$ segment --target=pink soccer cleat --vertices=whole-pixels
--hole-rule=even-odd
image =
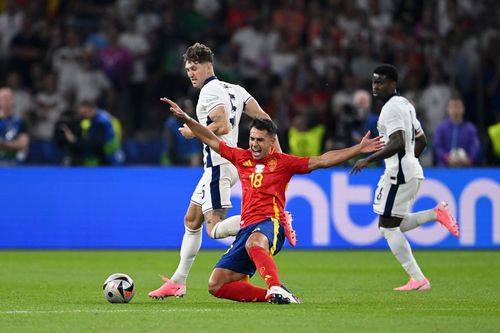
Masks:
[[[456,237],[460,236],[459,235],[459,228],[455,218],[450,213],[448,204],[446,202],[442,201],[433,209],[437,212],[437,216],[436,220],[442,225],[449,230],[452,235]]]
[[[285,235],[291,246],[293,247],[295,246],[297,241],[296,237],[296,233],[292,226],[293,218],[292,214],[288,211],[285,211],[285,220],[283,224],[284,229],[285,231]]]
[[[393,289],[396,291],[410,291],[414,290],[421,291],[426,291],[431,290],[431,285],[428,279],[426,277],[423,281],[419,281],[412,278],[411,277],[407,284],[403,286],[396,288]]]
[[[165,282],[161,287],[149,293],[148,296],[158,299],[162,299],[165,297],[173,296],[178,297],[176,298],[183,297],[186,293],[186,284],[175,284],[169,279],[161,275],[161,277]]]

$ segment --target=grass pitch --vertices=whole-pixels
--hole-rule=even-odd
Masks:
[[[433,288],[430,292],[397,293],[391,289],[406,282],[406,275],[389,251],[284,251],[276,257],[282,280],[291,290],[302,298],[304,304],[283,306],[260,303],[240,303],[214,298],[206,290],[207,278],[223,251],[205,251],[201,250],[190,275],[187,296],[181,299],[151,300],[146,293],[162,284],[157,274],[162,273],[168,276],[173,273],[178,261],[178,251],[0,251],[0,332],[255,332],[477,332],[500,332],[500,251],[415,251],[415,255],[425,274],[430,278]],[[107,276],[116,272],[127,273],[133,277],[137,288],[135,297],[130,304],[109,304],[103,297],[101,287]],[[264,287],[260,277],[256,276],[250,281]]]

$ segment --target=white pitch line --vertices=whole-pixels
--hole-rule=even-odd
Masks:
[[[0,311],[0,315],[21,315],[44,314],[58,314],[93,313],[163,313],[186,312],[194,313],[192,312],[212,312],[216,311],[227,312],[233,311],[237,312],[246,311],[251,311],[257,309],[232,309],[228,308],[222,309],[182,309],[171,308],[167,309],[86,309],[56,310],[8,310]],[[429,310],[438,312],[441,311],[455,311],[459,310],[464,311],[482,311],[485,309],[469,308],[434,308]],[[402,311],[409,310],[405,308],[399,307],[391,310]],[[492,308],[487,311],[497,312],[499,310]],[[332,309],[328,309],[328,311],[332,311]],[[322,311],[326,309],[319,309]]]
[[[213,312],[213,309],[156,309],[152,310],[128,309],[108,309],[110,310],[102,309],[90,309],[86,310],[76,309],[71,310],[12,310],[0,311],[0,315],[4,314],[7,315],[12,315],[35,314],[53,314],[76,313],[121,313],[142,312],[146,312],[150,313],[157,312],[209,312],[209,311]]]

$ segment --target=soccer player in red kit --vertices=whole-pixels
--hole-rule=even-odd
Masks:
[[[320,168],[327,168],[342,163],[359,154],[381,149],[383,145],[379,138],[369,139],[369,131],[358,145],[345,149],[327,152],[317,157],[299,157],[276,152],[273,146],[276,139],[277,127],[270,119],[255,118],[250,125],[249,149],[234,148],[229,146],[210,131],[182,111],[177,104],[166,98],[160,99],[169,104],[171,112],[183,121],[200,140],[219,153],[237,167],[242,187],[242,199],[241,228],[229,250],[224,254],[216,265],[210,277],[208,288],[210,293],[216,297],[240,301],[253,301],[279,304],[300,303],[300,299],[294,295],[281,283],[277,268],[273,258],[282,248],[284,241],[284,228],[281,221],[285,220],[284,206],[286,201],[285,194],[286,186],[294,174],[305,174]],[[248,277],[253,275],[257,270],[267,284],[268,289],[255,286],[248,282]]]

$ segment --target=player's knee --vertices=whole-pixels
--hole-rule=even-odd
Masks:
[[[196,230],[202,227],[203,221],[200,221],[188,215],[187,214],[184,218],[184,223],[186,227],[192,230]]]
[[[249,238],[246,243],[245,246],[247,252],[250,248],[255,247],[260,247],[265,249],[269,249],[269,243],[266,236],[263,234],[259,232],[254,232]]]
[[[214,238],[213,235],[213,230],[217,223],[212,222],[211,220],[207,220],[205,225],[206,229],[206,232],[210,238]]]
[[[208,292],[211,294],[216,297],[219,297],[218,294],[219,289],[220,291],[221,285],[218,281],[213,281],[215,280],[210,279],[208,283]]]

